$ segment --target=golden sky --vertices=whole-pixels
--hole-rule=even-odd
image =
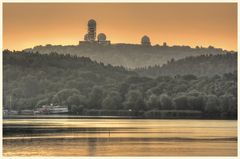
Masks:
[[[92,18],[97,21],[97,33],[104,32],[112,43],[140,43],[140,40],[143,35],[148,35],[153,45],[166,42],[170,45],[188,45],[192,47],[198,46],[202,46],[206,47],[210,45],[215,47],[230,50],[237,50],[237,3],[157,3],[153,4],[147,3],[121,3],[94,3],[92,4],[82,3],[3,3],[3,49],[19,50],[39,45],[51,44],[66,45],[77,45],[79,40],[83,40],[84,35],[87,30],[87,21]]]

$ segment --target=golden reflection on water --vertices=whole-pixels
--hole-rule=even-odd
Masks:
[[[4,126],[4,130],[8,129],[12,131],[4,132],[3,143],[3,154],[6,156],[89,156],[237,156],[237,121],[229,120],[156,120],[134,119],[7,119],[3,121]],[[30,129],[30,133],[25,131]]]

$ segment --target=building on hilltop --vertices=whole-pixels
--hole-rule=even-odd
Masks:
[[[92,19],[88,21],[88,41],[95,41],[96,37],[96,25],[97,25],[95,20]]]
[[[163,47],[168,47],[168,46],[166,42],[163,42]]]
[[[103,33],[98,34],[97,40],[96,41],[96,36],[97,24],[95,20],[94,19],[90,19],[88,22],[87,26],[88,26],[87,34],[84,35],[84,41],[79,41],[79,45],[84,44],[97,44],[106,45],[110,45],[111,42],[107,40],[106,39],[106,35]]]
[[[150,38],[148,36],[144,35],[141,39],[141,44],[144,46],[151,46]]]
[[[111,42],[105,39],[107,39],[105,34],[103,33],[99,33],[97,37],[98,44],[105,45],[109,45],[110,43]]]

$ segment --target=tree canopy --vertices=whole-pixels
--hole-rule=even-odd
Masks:
[[[237,118],[237,72],[232,72],[224,73],[213,76],[197,76],[192,74],[169,76],[145,77],[122,67],[114,67],[111,65],[106,65],[91,60],[85,57],[79,57],[67,55],[62,55],[54,53],[50,54],[45,54],[22,52],[13,52],[6,50],[3,53],[3,107],[7,109],[10,105],[10,97],[12,107],[17,110],[26,109],[34,109],[45,104],[49,104],[64,105],[69,107],[72,114],[93,115],[133,115],[149,117],[164,117],[167,113],[169,117],[172,115],[183,118],[188,113],[196,115],[202,113],[201,117],[208,118],[212,117],[217,118]],[[209,58],[232,58],[236,55],[228,55],[219,57],[218,55]]]

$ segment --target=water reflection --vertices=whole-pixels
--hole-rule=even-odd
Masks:
[[[165,120],[109,119],[8,119],[3,121],[3,154],[6,156],[89,156],[237,156],[237,121],[211,120]]]
[[[96,144],[98,141],[97,142],[98,138],[87,138],[88,146],[88,156],[95,156],[96,154],[95,155],[96,151]]]

